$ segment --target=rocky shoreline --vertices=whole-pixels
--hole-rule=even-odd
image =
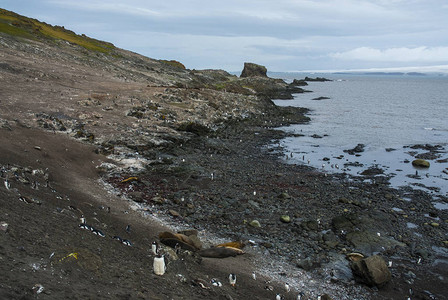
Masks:
[[[322,173],[305,165],[288,164],[281,160],[287,155],[277,144],[287,134],[275,128],[308,121],[305,108],[275,107],[270,98],[292,98],[292,93],[303,92],[304,80],[297,80],[290,84],[263,76],[240,78],[218,70],[188,70],[175,61],[157,61],[107,45],[109,53],[87,50],[77,44],[40,37],[31,40],[0,33],[1,56],[0,75],[3,81],[0,119],[2,144],[0,198],[2,202],[0,257],[5,280],[0,283],[1,296],[8,299],[27,298],[59,299],[63,298],[222,299],[274,299],[277,293],[294,300],[301,291],[306,299],[324,298],[329,299],[442,299],[448,293],[446,283],[448,211],[436,209],[431,202],[432,196],[419,190],[390,188],[386,182],[369,183],[348,181],[344,175]],[[237,240],[244,241],[246,254],[222,259],[204,258],[191,251],[174,252],[170,247],[163,247],[167,261],[167,272],[162,277],[152,273],[151,245],[162,231],[195,229],[204,247]],[[352,252],[370,258],[379,253],[390,272],[390,282],[358,283],[353,276],[349,260]],[[234,287],[227,283],[228,273],[238,273],[238,282]],[[218,277],[224,285],[216,288],[210,281]],[[90,227],[79,224],[84,217]]]

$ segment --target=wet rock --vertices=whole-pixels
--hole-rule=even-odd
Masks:
[[[321,96],[319,97],[314,98],[311,100],[324,100],[331,99],[329,97]]]
[[[323,294],[322,296],[321,294],[321,300],[333,300],[333,298],[327,294]]]
[[[286,215],[282,215],[280,218],[280,221],[284,223],[290,223],[291,221],[291,220],[290,216]]]
[[[372,176],[382,174],[384,173],[384,170],[378,167],[370,167],[362,172],[361,175],[368,176]]]
[[[304,81],[317,82],[319,82],[332,81],[332,80],[326,78],[320,77],[313,78],[307,77],[305,77]]]
[[[267,70],[265,66],[260,65],[253,63],[249,63],[245,62],[244,64],[244,68],[240,76],[241,77],[267,77]]]
[[[343,152],[350,153],[348,154],[354,155],[356,153],[360,153],[364,151],[365,145],[363,144],[358,144],[357,146],[352,149],[343,150]]]
[[[428,160],[434,160],[440,158],[440,154],[433,152],[425,152],[427,153],[422,153],[415,156],[415,158],[419,159]]]
[[[291,84],[291,85],[298,86],[307,86],[308,84],[305,80],[301,79],[302,80],[294,79],[292,83]]]
[[[417,159],[413,161],[412,160],[412,165],[416,167],[427,168],[431,167],[430,166],[430,163],[427,161],[423,159]]]
[[[359,261],[353,262],[352,261],[350,265],[355,276],[355,278],[362,282],[363,282],[370,286],[376,286],[380,287],[387,283],[391,278],[391,274],[384,259],[381,256],[375,255],[366,258]]]

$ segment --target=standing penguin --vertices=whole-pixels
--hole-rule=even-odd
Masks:
[[[157,255],[154,259],[153,266],[155,275],[164,275],[166,269],[165,265],[164,256],[162,255]]]
[[[158,246],[156,241],[155,240],[152,244],[151,248],[154,255],[157,255],[158,253]]]
[[[230,274],[229,277],[229,282],[231,286],[235,286],[236,282],[236,275],[234,274]]]

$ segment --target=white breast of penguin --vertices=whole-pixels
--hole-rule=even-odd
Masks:
[[[154,273],[157,275],[164,275],[165,271],[165,265],[164,258],[163,256],[161,257],[156,257],[155,256],[153,265],[154,271]]]

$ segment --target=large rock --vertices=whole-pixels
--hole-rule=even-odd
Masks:
[[[244,63],[244,68],[240,76],[241,77],[267,77],[267,70],[265,66],[257,65],[259,64],[249,63]]]
[[[423,159],[417,159],[413,161],[412,160],[412,165],[416,167],[427,168],[431,167],[430,166],[430,163],[427,161]]]
[[[377,255],[374,255],[367,258],[363,259],[359,261],[351,262],[351,267],[355,278],[365,283],[370,286],[376,286],[380,287],[387,283],[391,278],[391,274],[388,268],[386,263],[382,257]]]

